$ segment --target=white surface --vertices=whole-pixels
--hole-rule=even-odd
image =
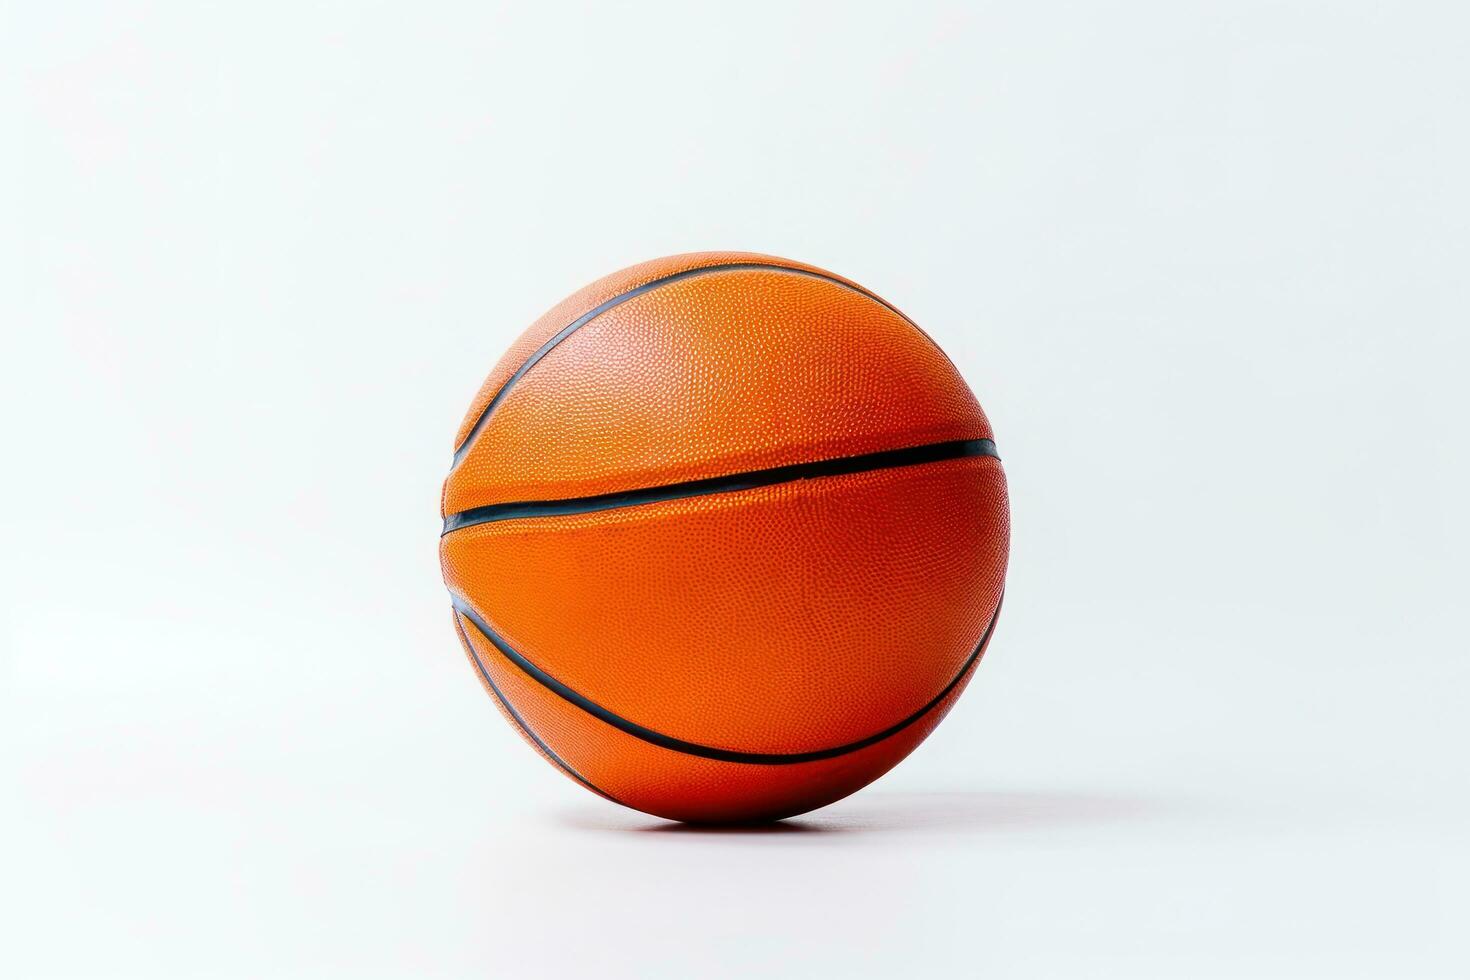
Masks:
[[[1470,973],[1465,705],[1467,249],[1466,16],[1457,4],[889,5],[579,8],[6,5],[0,32],[4,481],[0,481],[0,731],[5,738],[0,976],[512,976],[1452,977]],[[819,263],[880,290],[931,331],[960,364],[994,420],[1014,495],[1015,545],[1006,612],[978,680],[928,745],[869,792],[767,833],[698,833],[610,807],[554,773],[501,722],[457,649],[436,567],[437,492],[459,416],[489,365],[532,317],[584,281],[646,257],[699,248],[753,248]]]

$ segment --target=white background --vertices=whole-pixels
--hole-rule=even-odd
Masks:
[[[983,975],[989,977],[1464,977],[1470,970],[1470,795],[1467,791],[1466,432],[1469,17],[1453,3],[882,4],[417,5],[6,4],[0,26],[0,307],[4,472],[0,485],[0,732],[3,736],[0,974],[12,977],[624,977]],[[545,766],[499,718],[458,649],[437,568],[438,490],[461,414],[488,367],[532,318],[586,280],[661,253],[754,249],[817,263],[879,290],[927,328],[958,362],[994,421],[1013,493],[1014,548],[1006,611],[978,680],[937,734],[898,770],[855,798],[764,832],[694,831],[609,806]]]

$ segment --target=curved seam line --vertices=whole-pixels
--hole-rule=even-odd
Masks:
[[[507,696],[503,693],[490,676],[473,644],[464,631],[460,612],[456,608],[455,625],[478,671],[496,698],[514,722],[524,733],[545,755],[568,775],[592,791],[613,802],[621,802],[589,781],[569,765],[542,740],[516,709]]]
[[[512,648],[494,632],[463,598],[451,592],[450,596],[455,609],[510,661],[535,680],[569,702],[610,725],[649,743],[686,754],[722,761],[767,765],[795,764],[835,758],[876,744],[900,732],[919,720],[940,703],[960,682],[980,658],[997,622],[1003,598],[999,601],[973,652],[966,660],[958,672],[935,697],[914,713],[892,726],[860,740],[831,748],[799,753],[761,753],[722,749],[690,742],[660,733],[623,718],[577,692],[538,667]]]
[[[917,329],[917,325],[890,303],[860,287],[824,273],[770,263],[739,262],[686,269],[640,285],[607,300],[580,316],[555,334],[528,357],[505,382],[484,408],[469,431],[454,452],[451,467],[451,473],[463,459],[491,414],[520,378],[556,346],[581,327],[613,307],[665,285],[704,274],[725,271],[766,269],[793,273],[823,280],[850,290],[877,302]]]
[[[758,488],[802,480],[860,473],[963,458],[982,457],[1000,458],[992,439],[950,440],[949,441],[781,466],[709,478],[581,497],[531,501],[512,501],[471,508],[445,517],[441,536],[463,528],[512,519],[582,514]]]

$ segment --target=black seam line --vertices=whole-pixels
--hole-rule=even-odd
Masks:
[[[999,459],[994,441],[989,439],[950,441],[782,466],[716,477],[584,497],[536,501],[507,502],[483,506],[449,515],[444,519],[442,535],[470,526],[512,519],[580,514],[708,495],[746,490],[800,480],[851,474],[968,457],[990,457]]]
[[[570,335],[599,315],[620,304],[662,286],[697,276],[719,272],[751,270],[772,270],[793,273],[823,280],[856,292],[882,305],[907,321],[907,317],[885,300],[853,284],[823,273],[771,263],[739,262],[688,269],[648,282],[609,299],[576,319],[559,331],[528,357],[506,381],[481,413],[467,435],[456,449],[450,470],[461,461],[491,414],[512,388],[536,363]]]
[[[920,719],[941,702],[964,678],[981,656],[996,624],[1000,609],[999,602],[973,652],[955,676],[936,696],[917,711],[896,724],[875,734],[854,742],[826,749],[799,753],[758,753],[723,749],[690,742],[660,733],[623,718],[580,694],[536,666],[512,648],[459,596],[451,593],[453,607],[512,663],[551,691],[607,724],[649,743],[686,754],[722,761],[762,765],[796,764],[830,759],[866,748],[893,736]]]
[[[555,753],[536,733],[515,708],[509,699],[499,688],[490,676],[473,645],[465,633],[462,625],[459,611],[456,608],[455,625],[478,671],[498,701],[520,729],[540,748],[545,755],[568,775],[592,791],[613,802],[621,802],[593,784],[575,770]]]

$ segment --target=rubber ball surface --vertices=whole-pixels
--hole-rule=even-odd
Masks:
[[[993,632],[1002,595],[1010,536],[1006,486],[989,422],[957,370],[931,339],[887,303],[849,280],[797,262],[751,253],[695,253],[650,261],[603,278],[567,298],[530,327],[491,371],[459,429],[452,468],[442,490],[440,556],[458,635],[479,678],[512,725],[552,764],[595,793],[638,810],[681,821],[720,822],[776,819],[818,808],[854,792],[896,765],[934,729],[967,685]]]

